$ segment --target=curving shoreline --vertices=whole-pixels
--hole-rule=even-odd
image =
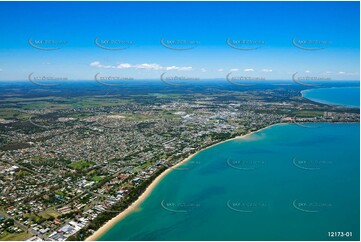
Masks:
[[[310,97],[306,95],[309,94],[313,92],[329,90],[342,89],[360,89],[360,87],[358,86],[349,86],[347,87],[328,87],[318,88],[314,88],[303,90],[300,92],[302,97],[308,100],[321,104],[334,106],[338,107],[353,108],[360,108],[360,105],[359,101],[358,104],[352,103],[347,103],[341,102],[338,100],[331,100],[327,98],[313,97],[312,96]]]
[[[175,168],[182,165],[187,162],[199,153],[215,146],[226,142],[238,139],[242,139],[255,133],[274,126],[282,124],[278,123],[276,124],[270,125],[260,129],[241,136],[239,136],[219,142],[202,149],[193,154],[189,156],[185,159],[171,167],[167,169],[156,178],[146,189],[138,198],[135,202],[130,205],[129,207],[107,222],[101,227],[92,235],[85,239],[85,241],[94,241],[98,240],[101,236],[109,230],[116,224],[123,219],[132,212],[151,194],[154,189],[162,180],[167,175]]]

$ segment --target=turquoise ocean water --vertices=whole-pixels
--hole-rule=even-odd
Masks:
[[[358,87],[335,87],[333,88],[323,88],[311,89],[303,91],[302,90],[302,95],[306,98],[320,103],[338,105],[350,107],[360,107],[360,88]]]
[[[359,136],[360,128],[359,124],[308,124],[313,128],[307,128],[291,124],[280,124],[255,133],[243,139],[232,140],[216,146],[199,153],[186,164],[168,174],[159,184],[148,198],[140,206],[138,210],[132,213],[102,236],[99,240],[328,240],[332,239],[343,240],[359,240],[359,151],[360,143]],[[328,237],[328,232],[352,232],[352,237],[332,238]]]

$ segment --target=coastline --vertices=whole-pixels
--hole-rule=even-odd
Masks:
[[[161,182],[163,178],[167,176],[173,169],[186,163],[187,162],[199,153],[215,146],[226,142],[238,139],[242,139],[255,133],[274,126],[284,124],[286,123],[277,123],[265,127],[255,131],[253,131],[247,134],[239,136],[216,143],[204,148],[189,156],[180,162],[171,167],[167,169],[156,178],[146,189],[138,198],[135,202],[130,205],[129,207],[107,222],[103,225],[92,235],[85,239],[85,241],[94,241],[98,240],[101,236],[109,230],[117,223],[123,219],[137,208],[152,192],[157,185]]]
[[[317,88],[313,88],[300,91],[302,97],[308,100],[321,104],[325,105],[329,105],[338,107],[351,108],[360,108],[359,103],[358,105],[352,104],[346,104],[333,101],[330,101],[318,98],[313,98],[307,97],[307,93],[309,93],[315,90],[336,89],[341,89],[339,88],[346,89],[358,89],[361,87],[356,87],[350,86],[352,87],[331,87]]]

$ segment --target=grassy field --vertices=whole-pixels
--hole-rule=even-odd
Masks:
[[[90,179],[93,181],[98,182],[104,179],[104,176],[95,176]]]
[[[59,216],[60,214],[61,216],[61,214],[57,212],[54,208],[50,208],[44,211],[39,213],[38,215],[46,219],[48,219],[50,217],[55,217],[55,218]]]
[[[31,237],[32,236],[31,233],[28,232],[14,233],[3,232],[3,234],[0,234],[0,241],[23,241]]]

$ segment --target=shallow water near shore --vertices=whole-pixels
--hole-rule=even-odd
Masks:
[[[280,124],[254,133],[247,137],[226,142],[200,152],[187,162],[167,175],[156,187],[148,198],[140,205],[140,209],[131,213],[105,233],[99,240],[331,240],[327,232],[352,232],[352,236],[334,239],[343,240],[359,240],[359,136],[360,128],[359,124],[308,124],[308,128],[290,124]]]

